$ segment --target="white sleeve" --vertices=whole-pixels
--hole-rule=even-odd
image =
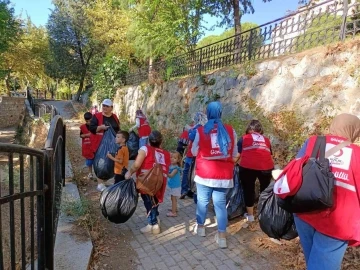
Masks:
[[[236,157],[238,153],[237,144],[237,135],[235,130],[233,128],[233,132],[234,142],[232,156],[233,157],[235,158]]]
[[[199,147],[199,134],[197,129],[196,132],[195,138],[192,145],[191,152],[194,156],[197,156]]]
[[[142,146],[139,150],[143,150],[145,153],[147,157],[148,151],[146,146]]]
[[[136,118],[136,123],[135,125],[138,129],[140,126],[140,119],[138,118]]]

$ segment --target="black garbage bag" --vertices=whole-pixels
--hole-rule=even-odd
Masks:
[[[233,174],[234,186],[233,188],[229,189],[226,200],[227,204],[226,203],[227,208],[228,220],[230,220],[243,215],[245,212],[245,207],[244,196],[240,178],[239,177],[239,172],[240,168],[239,165],[235,165]]]
[[[127,144],[127,145],[129,152],[129,159],[131,160],[135,160],[137,156],[139,148],[139,136],[133,131],[132,130],[129,134],[129,138]]]
[[[138,201],[138,194],[135,185],[135,181],[132,179],[128,180],[124,180],[105,189],[102,193],[100,199],[101,210],[104,217],[108,219],[109,221],[117,224],[126,222],[133,214],[136,209]]]
[[[290,240],[298,236],[295,225],[294,221],[293,214],[279,207],[277,203],[277,196],[273,192],[274,182],[271,182],[269,186],[262,192],[259,199],[258,208],[258,216],[260,227],[265,234],[272,238]]]
[[[99,179],[104,180],[108,180],[114,176],[114,161],[108,158],[107,155],[108,152],[114,156],[117,151],[119,147],[115,142],[115,137],[116,135],[114,130],[110,127],[107,131],[105,131],[101,142],[99,146],[95,155],[93,165],[95,174]]]

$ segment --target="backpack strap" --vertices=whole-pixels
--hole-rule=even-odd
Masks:
[[[325,136],[317,136],[316,141],[314,145],[313,150],[311,156],[311,158],[315,158],[315,159],[319,158],[319,160],[323,160],[325,158],[325,154],[326,140]],[[319,157],[318,155],[319,153]]]
[[[326,150],[325,157],[326,158],[327,158],[334,154],[343,148],[351,144],[351,142],[347,140],[340,143],[327,151]]]

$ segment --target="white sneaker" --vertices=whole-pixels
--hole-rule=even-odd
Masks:
[[[152,232],[153,228],[153,225],[147,224],[146,226],[140,229],[140,232],[143,233],[147,233]]]
[[[155,235],[160,233],[160,228],[159,224],[156,224],[152,226],[152,233]]]
[[[194,232],[199,236],[204,237],[206,236],[205,231],[205,227],[199,227],[198,224],[195,224],[194,227]]]
[[[105,185],[101,183],[102,184],[98,184],[97,189],[97,190],[101,192],[106,189],[106,186]]]
[[[244,216],[248,222],[252,222],[256,221],[254,220],[254,216],[252,215],[250,215],[246,213],[245,212]]]
[[[216,243],[220,246],[219,247],[223,249],[223,248],[227,248],[227,243],[226,238],[220,238],[218,233],[216,233],[215,238]]]

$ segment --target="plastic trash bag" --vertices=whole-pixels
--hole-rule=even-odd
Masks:
[[[101,210],[104,217],[108,219],[109,221],[117,224],[126,222],[133,214],[135,212],[138,202],[138,194],[135,185],[135,181],[132,179],[128,180],[124,180],[105,189],[102,193],[100,199]]]
[[[119,147],[115,142],[115,137],[116,135],[114,130],[110,127],[106,132],[105,130],[103,137],[95,155],[93,165],[95,174],[99,179],[104,180],[108,180],[114,176],[114,161],[108,158],[107,155],[108,152],[114,155],[117,151]]]
[[[137,156],[139,148],[139,136],[133,131],[132,130],[129,134],[129,138],[127,144],[127,145],[129,152],[129,159],[131,160],[135,160]]]
[[[277,201],[277,196],[273,192],[274,182],[271,182],[269,186],[262,192],[259,199],[258,208],[258,216],[260,227],[265,234],[272,238],[290,240],[298,236],[295,225],[293,215],[292,213],[286,211],[278,206]]]
[[[245,212],[245,206],[243,190],[241,182],[239,176],[239,172],[240,168],[239,165],[235,165],[233,175],[234,187],[230,189],[229,190],[227,194],[226,200],[227,202],[226,206],[227,208],[228,220],[230,220],[243,215]]]

